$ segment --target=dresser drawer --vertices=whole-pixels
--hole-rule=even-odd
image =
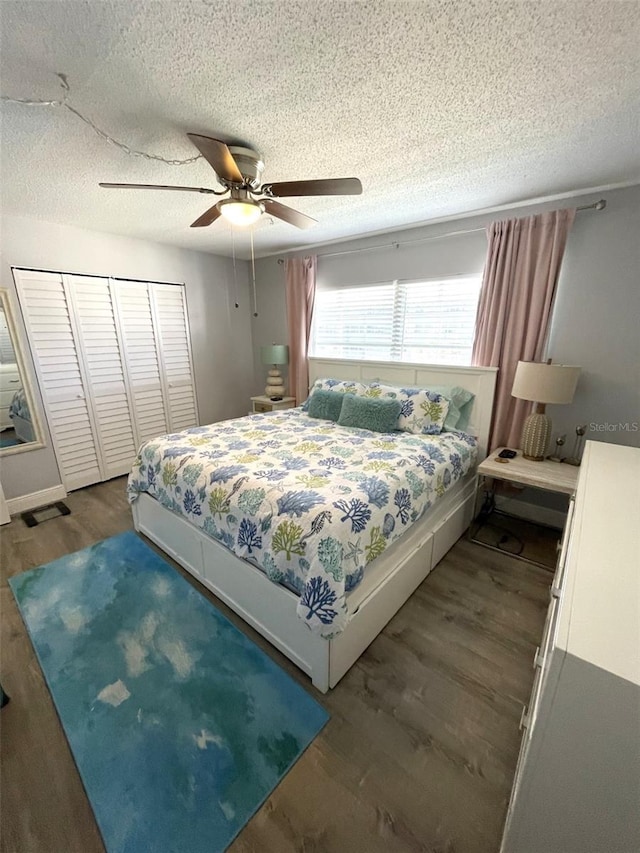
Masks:
[[[254,413],[263,413],[272,411],[272,405],[258,402],[254,402]]]
[[[526,728],[529,735],[534,725],[543,683],[548,667],[549,655],[553,643],[553,639],[560,609],[560,602],[558,598],[552,598],[549,605],[545,621],[541,643],[537,648],[533,660],[533,666],[535,670],[535,675],[530,698],[528,705],[524,707],[521,722],[521,728]]]
[[[558,547],[559,553],[554,580],[552,586],[552,594],[555,598],[560,596],[563,586],[565,577],[565,569],[570,538],[574,515],[575,501],[575,496],[572,495],[569,502],[567,518],[561,540]]]
[[[521,743],[511,792],[509,805],[504,826],[508,826],[514,803],[517,796],[525,765],[530,742],[529,738],[523,736]]]
[[[542,686],[545,672],[542,665],[536,663],[535,668],[535,675],[529,702],[523,709],[520,722],[520,728],[525,730],[525,740],[529,739],[533,730],[535,723],[542,690]]]
[[[547,659],[549,651],[553,643],[553,638],[560,608],[560,602],[558,598],[552,598],[550,602],[545,620],[541,642],[534,655],[533,664],[534,667],[539,667],[545,670],[547,666]]]
[[[542,664],[544,669],[548,668],[548,660],[549,654],[554,642],[554,638],[561,608],[561,601],[556,598],[553,598],[548,609],[547,618],[541,646],[542,652]]]

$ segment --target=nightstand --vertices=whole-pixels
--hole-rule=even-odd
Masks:
[[[261,413],[284,410],[295,407],[295,397],[284,397],[280,400],[272,400],[266,396],[256,396],[251,398],[252,404],[252,413]]]
[[[498,448],[489,455],[478,467],[478,475],[485,478],[491,478],[554,492],[558,492],[571,495],[575,492],[579,471],[578,467],[546,460],[542,461],[533,461],[523,458],[522,451],[518,450],[516,457],[505,462],[496,461],[499,454],[503,448]]]
[[[523,458],[521,449],[517,451],[517,456],[505,462],[498,461],[498,455],[503,448],[498,448],[478,466],[478,496],[479,500],[487,479],[501,481],[567,495],[572,502],[577,485],[579,468],[565,464],[546,460],[534,461]],[[491,489],[485,492],[485,498],[480,513],[470,527],[468,533],[468,538],[476,544],[511,555],[516,558],[546,569],[552,569],[553,565],[520,554],[523,548],[522,541],[513,532],[513,524],[501,525],[490,520],[496,512],[498,516],[509,516],[509,513],[495,508],[495,491]],[[485,528],[503,530],[503,539],[495,545],[479,539],[480,534]],[[516,552],[499,546],[510,537],[520,542],[520,551]],[[547,524],[541,526],[547,528],[546,534],[540,534],[548,542],[552,532]],[[551,556],[545,552],[545,559]],[[511,532],[507,529],[511,525]],[[554,523],[553,530],[557,529]]]

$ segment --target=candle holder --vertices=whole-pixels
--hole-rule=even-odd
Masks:
[[[576,426],[575,430],[576,434],[576,438],[574,444],[572,456],[563,459],[562,461],[573,466],[579,466],[581,463],[581,459],[587,424]]]
[[[556,446],[555,453],[546,458],[550,461],[560,463],[564,461],[562,457],[561,450],[565,443],[566,439],[566,434],[562,434],[557,437],[555,441]]]

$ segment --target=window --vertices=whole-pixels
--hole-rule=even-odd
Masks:
[[[389,283],[321,290],[316,293],[310,351],[311,356],[354,359],[461,365],[470,365],[477,306],[481,283],[481,275],[418,281],[396,281]]]

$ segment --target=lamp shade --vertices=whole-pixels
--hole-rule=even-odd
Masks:
[[[511,395],[517,398],[544,404],[567,404],[572,402],[580,373],[581,367],[575,366],[518,361]]]
[[[282,345],[272,344],[274,345],[261,347],[261,360],[263,364],[283,365],[288,363],[289,349],[288,345]]]

